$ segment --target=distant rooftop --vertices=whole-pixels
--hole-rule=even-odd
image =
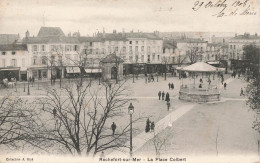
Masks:
[[[184,39],[176,39],[174,40],[178,43],[205,43],[207,42],[201,39],[190,38],[186,38]]]
[[[257,34],[257,33],[253,35],[248,34],[250,33],[246,33],[243,35],[238,35],[230,39],[233,40],[241,40],[239,39],[248,40],[260,40],[260,36],[258,35]]]
[[[0,45],[7,44],[11,44],[18,40],[19,40],[19,35],[17,34],[0,34]]]
[[[0,51],[27,51],[27,45],[23,44],[8,44],[4,45],[0,45]]]
[[[60,36],[59,37],[55,36],[50,36],[46,37],[28,37],[23,39],[22,42],[26,44],[38,44],[47,43],[45,44],[52,43],[63,43],[74,44],[78,44],[80,43],[78,39],[79,38],[74,37],[70,37]]]
[[[56,36],[65,36],[64,32],[62,31],[60,27],[41,27],[37,36],[37,37],[41,37]]]

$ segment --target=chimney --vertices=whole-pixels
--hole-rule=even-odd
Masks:
[[[256,36],[258,36],[256,32],[255,35]]]
[[[116,32],[115,28],[113,31],[114,35]]]
[[[26,39],[27,38],[30,37],[29,31],[27,30],[25,34]]]

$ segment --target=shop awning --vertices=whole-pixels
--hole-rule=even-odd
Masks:
[[[20,68],[18,67],[12,67],[14,68],[9,67],[11,68],[0,68],[0,71],[19,71]]]
[[[67,74],[68,73],[80,73],[80,68],[78,67],[66,67]]]
[[[101,73],[103,71],[101,69],[97,68],[92,68],[94,69],[89,68],[85,68],[85,72],[88,73]]]

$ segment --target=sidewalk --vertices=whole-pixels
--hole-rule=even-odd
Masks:
[[[186,113],[192,109],[197,104],[190,104],[182,106],[181,107],[176,109],[170,113],[162,119],[155,124],[155,131],[156,131],[155,135],[161,132],[169,126],[171,126],[171,124],[180,118]],[[154,133],[153,132],[149,133],[146,133],[145,131],[133,138],[133,152],[137,151],[140,148],[148,141],[154,137]],[[124,155],[129,156],[129,149],[124,149],[120,151],[115,151],[109,154],[109,156],[120,156],[122,157]],[[126,141],[126,146],[129,146],[130,142],[129,140],[127,143]]]

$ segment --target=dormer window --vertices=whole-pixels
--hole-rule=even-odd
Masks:
[[[14,51],[12,51],[12,55],[15,55],[17,53]]]

